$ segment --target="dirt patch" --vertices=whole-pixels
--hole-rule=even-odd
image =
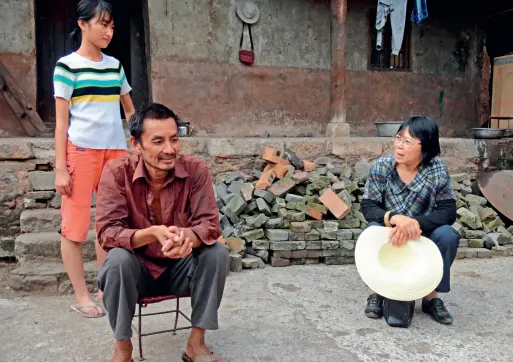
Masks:
[[[301,288],[293,284],[274,283],[273,286],[273,287],[277,287],[289,292],[295,292],[301,290]]]
[[[367,335],[379,332],[380,331],[375,329],[369,328],[361,328],[363,329],[358,329],[354,332],[360,336],[367,336]]]

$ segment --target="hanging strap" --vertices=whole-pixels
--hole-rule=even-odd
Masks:
[[[252,51],[254,50],[253,46],[253,42],[252,37],[251,28],[250,24],[247,24],[248,26],[250,41],[251,45],[251,49]],[[247,23],[243,22],[243,26],[241,36],[240,44],[240,48],[242,48],[244,35],[244,27],[246,24]]]

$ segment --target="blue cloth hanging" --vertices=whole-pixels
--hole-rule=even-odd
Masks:
[[[411,16],[411,21],[418,25],[422,23],[428,16],[428,13],[426,0],[414,0],[413,10]]]

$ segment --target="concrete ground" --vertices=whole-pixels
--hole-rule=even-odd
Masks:
[[[513,258],[495,258],[491,259],[457,260],[453,269],[453,292],[445,297],[446,304],[456,320],[452,326],[439,325],[422,313],[418,301],[412,326],[408,329],[389,328],[383,320],[369,320],[362,314],[368,291],[361,281],[354,266],[302,266],[254,270],[230,275],[220,313],[221,330],[207,334],[208,343],[214,351],[226,357],[227,361],[247,362],[254,361],[352,361],[455,361],[476,362],[513,360],[513,283],[507,281],[513,273]],[[111,355],[113,339],[106,318],[86,320],[68,309],[73,297],[14,297],[6,290],[4,294],[10,296],[0,299],[0,323],[2,327],[1,360],[5,362],[40,361],[108,361]],[[145,337],[142,344],[148,361],[179,361],[188,333],[183,331],[176,336],[169,334]],[[164,317],[146,317],[143,326],[146,330],[164,326]],[[139,356],[134,337],[134,356]]]

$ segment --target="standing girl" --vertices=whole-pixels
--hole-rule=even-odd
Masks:
[[[87,239],[90,223],[91,200],[93,191],[96,190],[105,162],[125,155],[127,146],[120,111],[120,100],[128,120],[134,112],[134,107],[129,93],[131,89],[128,83],[122,66],[118,60],[101,53],[109,44],[113,36],[114,28],[112,5],[108,0],[82,0],[77,4],[78,28],[74,31],[80,31],[82,36],[81,46],[78,50],[60,59],[57,63],[54,74],[54,86],[56,105],[56,128],[55,132],[56,176],[55,183],[56,189],[62,196],[61,217],[61,251],[63,262],[75,292],[76,302],[71,308],[86,317],[100,317],[105,315],[104,310],[94,302],[89,294],[85,281],[82,255],[83,243]],[[98,266],[102,265],[107,255],[96,241],[96,251]],[[103,299],[99,292],[98,299]]]

